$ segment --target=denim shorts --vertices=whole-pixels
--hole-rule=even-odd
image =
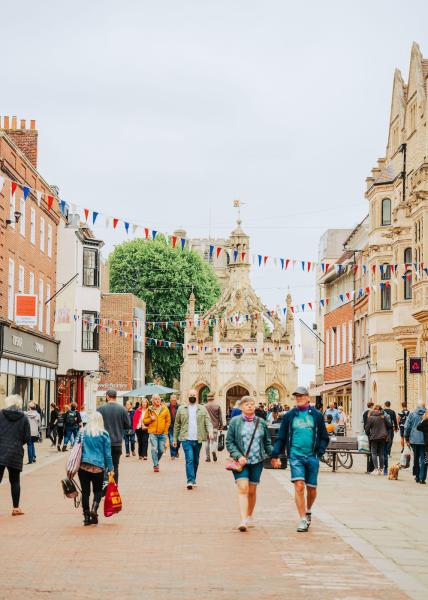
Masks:
[[[291,481],[303,480],[308,487],[317,487],[317,480],[319,468],[319,459],[316,455],[307,456],[290,454],[289,461],[291,473]]]
[[[260,480],[264,465],[263,461],[253,464],[249,464],[245,465],[245,466],[241,472],[237,472],[233,471],[233,473],[235,480],[244,479],[249,480],[249,484],[250,483],[257,485],[260,481]]]

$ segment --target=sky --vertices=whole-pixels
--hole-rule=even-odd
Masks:
[[[405,6],[398,0],[323,1],[255,0],[133,0],[97,0],[62,3],[55,1],[3,0],[2,15],[9,15],[10,26],[2,26],[3,65],[0,114],[36,120],[39,133],[39,170],[48,182],[57,185],[64,201],[170,233],[182,226],[190,237],[228,236],[237,217],[232,200],[241,199],[243,227],[251,237],[251,253],[316,261],[319,238],[327,228],[353,228],[366,215],[365,178],[385,150],[394,68],[400,68],[406,80],[412,41],[416,41],[428,57],[428,2],[412,0]],[[315,274],[253,267],[254,288],[268,306],[283,306],[288,289],[297,304],[315,299]],[[127,238],[122,228],[112,232],[101,219],[94,233],[106,242],[107,251]],[[313,375],[313,367],[301,367],[299,381],[307,383]],[[315,315],[305,312],[304,320],[311,324]]]

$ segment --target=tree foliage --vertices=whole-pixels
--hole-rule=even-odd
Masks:
[[[171,247],[164,238],[160,237],[152,241],[137,239],[126,242],[116,247],[109,258],[110,278],[110,292],[131,292],[145,301],[148,321],[172,321],[168,328],[156,327],[147,331],[147,337],[183,343],[184,333],[182,328],[173,326],[173,322],[185,318],[189,297],[193,289],[196,299],[196,310],[200,312],[212,306],[220,295],[220,286],[217,278],[210,266],[195,252]],[[161,379],[167,385],[172,385],[174,379],[178,379],[182,360],[182,350],[152,346],[148,346],[146,356],[151,363],[153,377]]]

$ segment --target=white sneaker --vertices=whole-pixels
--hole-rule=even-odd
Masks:
[[[298,525],[297,530],[297,532],[306,532],[310,529],[309,528],[308,522],[306,518],[301,518]]]
[[[255,522],[253,516],[248,516],[245,521],[248,528],[254,528],[255,526]]]

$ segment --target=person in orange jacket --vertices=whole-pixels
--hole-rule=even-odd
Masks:
[[[154,472],[159,472],[159,462],[169,444],[168,437],[168,432],[171,421],[170,413],[167,407],[163,404],[159,395],[152,395],[152,405],[146,412],[144,419],[144,423],[148,428],[150,446]]]

